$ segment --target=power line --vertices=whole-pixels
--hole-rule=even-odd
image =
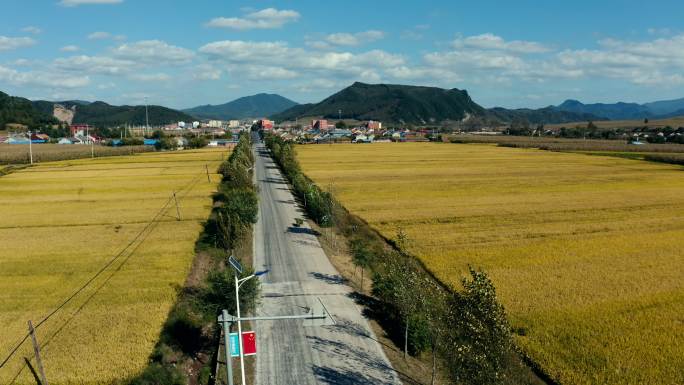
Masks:
[[[119,258],[124,255],[127,250],[154,224],[155,224],[167,209],[174,197],[172,195],[162,207],[136,236],[118,253],[111,259],[80,287],[59,305],[54,309],[39,322],[35,325],[35,329],[37,329],[85,289]],[[12,358],[31,334],[27,333],[10,352],[0,365],[1,369]],[[202,172],[179,191],[187,190],[186,195],[204,174]]]

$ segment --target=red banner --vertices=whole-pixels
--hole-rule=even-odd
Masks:
[[[254,331],[246,331],[242,333],[243,351],[244,356],[252,355],[256,355],[256,336]]]

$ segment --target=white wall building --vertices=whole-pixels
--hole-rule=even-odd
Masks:
[[[223,123],[221,120],[210,120],[207,125],[208,127],[213,128],[221,128]]]

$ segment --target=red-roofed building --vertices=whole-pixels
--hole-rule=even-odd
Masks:
[[[382,129],[382,123],[377,121],[369,120],[365,125],[367,129],[377,130]]]
[[[267,119],[260,119],[257,126],[263,130],[272,130],[273,128],[273,121],[271,121]]]
[[[312,121],[312,128],[322,130],[327,130],[328,128],[328,124],[327,120],[323,119],[319,120],[316,120]]]
[[[81,135],[83,136],[87,135],[91,131],[93,127],[92,127],[87,124],[72,124],[74,125],[70,125],[70,130],[71,136]]]

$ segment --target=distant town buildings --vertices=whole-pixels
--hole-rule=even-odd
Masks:
[[[377,121],[369,120],[371,121],[369,121],[365,123],[365,127],[370,130],[378,130],[382,129],[382,123]]]
[[[70,128],[70,133],[72,137],[77,135],[84,136],[88,134],[91,131],[92,127],[87,124],[73,124],[69,126]]]
[[[209,120],[209,122],[207,124],[208,127],[213,128],[222,128],[223,122],[224,121],[218,120]]]
[[[269,131],[273,129],[274,125],[273,121],[272,121],[268,119],[261,119],[257,121],[257,126],[261,129],[265,130],[269,130]]]
[[[312,127],[313,129],[326,130],[328,129],[328,124],[327,120],[323,119],[319,120],[313,120],[312,123]]]

